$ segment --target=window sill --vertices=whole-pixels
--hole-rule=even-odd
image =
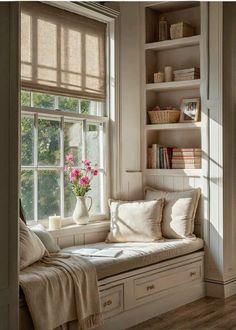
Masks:
[[[81,234],[99,232],[109,230],[110,226],[110,221],[108,220],[102,220],[97,221],[92,221],[85,225],[81,225],[73,223],[67,224],[65,223],[60,229],[54,230],[47,230],[55,237],[59,237],[66,236],[72,234]]]

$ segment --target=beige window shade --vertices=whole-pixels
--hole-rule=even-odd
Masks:
[[[22,87],[31,90],[89,99],[102,100],[106,97],[106,65],[105,60],[106,24],[44,4],[36,2],[22,2],[21,23],[21,79]]]

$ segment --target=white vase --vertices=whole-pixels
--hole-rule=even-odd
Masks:
[[[91,208],[92,204],[92,198],[89,196],[76,196],[77,202],[76,200],[76,205],[73,214],[73,220],[78,224],[87,224],[89,220],[89,213],[88,213]],[[90,205],[88,208],[86,204],[86,199],[90,199]]]

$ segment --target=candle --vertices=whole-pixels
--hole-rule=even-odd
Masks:
[[[164,69],[165,82],[169,82],[173,80],[173,70],[171,66],[166,66]]]
[[[49,230],[53,230],[60,229],[61,227],[61,217],[59,216],[53,215],[55,216],[49,216]]]

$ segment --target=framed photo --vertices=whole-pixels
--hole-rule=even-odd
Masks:
[[[182,99],[182,100],[180,108],[181,112],[180,117],[180,122],[194,122],[198,121],[199,117],[200,109],[200,99],[198,98],[192,98],[190,99]]]

